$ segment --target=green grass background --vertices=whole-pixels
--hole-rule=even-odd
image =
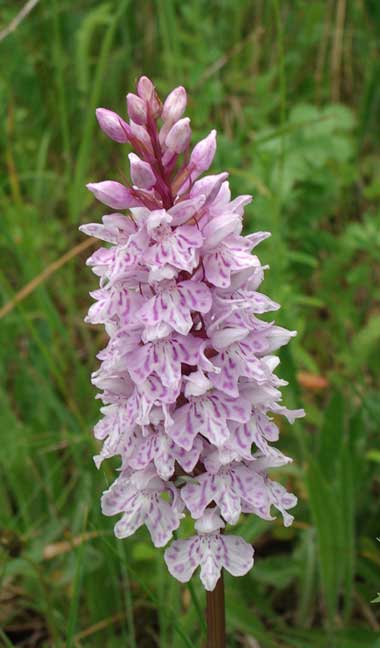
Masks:
[[[98,474],[91,460],[96,448],[90,431],[99,414],[89,376],[105,338],[102,330],[82,324],[96,280],[83,264],[90,251],[76,252],[59,267],[51,265],[82,241],[78,225],[101,218],[102,208],[84,188],[85,182],[121,178],[126,169],[127,149],[107,140],[97,127],[93,110],[100,105],[125,113],[124,97],[140,74],[152,76],[162,96],[177,84],[186,85],[195,139],[217,126],[219,149],[213,171],[229,170],[234,193],[254,193],[254,200],[247,210],[246,230],[271,229],[273,237],[261,245],[260,256],[269,265],[264,290],[283,305],[278,322],[300,332],[281,356],[280,375],[291,382],[284,395],[288,406],[304,406],[308,417],[291,428],[282,424],[281,448],[296,460],[277,474],[299,496],[295,525],[289,529],[251,517],[240,520],[239,533],[256,547],[256,566],[244,579],[226,577],[228,646],[251,648],[379,648],[379,606],[371,603],[380,587],[379,503],[380,231],[379,119],[380,105],[380,3],[376,0],[141,0],[41,0],[15,31],[0,42],[0,95],[1,131],[0,223],[2,318],[0,322],[0,476],[0,645],[10,646],[181,648],[202,646],[204,594],[196,577],[189,589],[168,576],[161,551],[153,548],[145,528],[123,543],[112,537],[112,520],[100,516],[99,495],[113,478],[114,466],[106,465]],[[7,26],[24,4],[14,0],[1,0],[0,25]],[[22,287],[48,269],[38,282],[14,301]]]

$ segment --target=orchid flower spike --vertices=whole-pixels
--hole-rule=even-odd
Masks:
[[[244,206],[251,201],[250,195],[232,199],[226,173],[199,177],[211,166],[216,150],[216,133],[214,129],[190,151],[191,126],[184,114],[187,98],[184,87],[175,88],[162,103],[151,80],[142,76],[137,85],[137,94],[127,94],[129,123],[110,110],[100,108],[97,112],[98,123],[107,136],[119,143],[131,145],[134,151],[129,154],[131,185],[110,180],[87,185],[99,201],[118,211],[103,216],[102,222],[81,226],[81,231],[107,242],[86,261],[100,280],[100,288],[92,293],[94,301],[85,320],[91,324],[103,324],[109,340],[106,348],[99,353],[100,366],[91,378],[103,403],[102,416],[93,433],[104,444],[94,461],[99,468],[104,459],[119,455],[121,464],[118,478],[102,496],[102,510],[105,515],[122,514],[115,527],[115,536],[125,539],[145,524],[156,547],[167,545],[186,514],[195,522],[195,536],[175,540],[164,553],[169,572],[182,583],[189,580],[198,566],[203,587],[213,591],[223,567],[236,577],[247,573],[253,565],[254,548],[239,536],[221,532],[226,525],[235,525],[242,514],[252,514],[273,521],[275,509],[282,515],[286,527],[294,520],[288,512],[298,500],[267,475],[269,470],[292,461],[272,446],[280,434],[272,415],[283,415],[291,421],[304,415],[303,410],[290,411],[281,404],[281,381],[274,373],[279,360],[272,354],[296,333],[259,319],[260,314],[278,309],[279,305],[258,291],[265,271],[252,249],[270,234],[263,232],[242,236]]]

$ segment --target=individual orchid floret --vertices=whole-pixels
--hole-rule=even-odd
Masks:
[[[206,590],[211,591],[215,588],[216,583],[220,576],[223,567],[234,576],[242,576],[252,569],[254,551],[252,547],[240,537],[231,535],[221,535],[219,530],[225,526],[216,509],[208,509],[195,525],[198,535],[184,540],[175,540],[164,555],[170,573],[178,580],[182,582],[188,582],[196,569],[200,565],[200,578]]]
[[[244,398],[232,399],[214,389],[210,380],[204,375],[203,371],[197,371],[186,377],[186,385],[184,389],[184,395],[189,402],[176,410],[173,416],[173,425],[167,432],[177,444],[186,449],[190,449],[196,436],[200,434],[216,447],[222,446],[229,437],[228,420],[243,422],[249,421],[250,411],[249,403]]]
[[[163,425],[156,427],[148,436],[141,436],[140,440],[136,442],[133,455],[131,454],[129,461],[129,465],[135,469],[142,469],[152,464],[155,466],[158,476],[164,480],[169,480],[173,475],[175,471],[175,461],[187,473],[191,472],[194,468],[198,461],[203,447],[201,436],[196,439],[191,449],[187,451],[173,442],[167,434]]]
[[[147,255],[146,259],[154,268],[170,265],[176,268],[190,272],[199,264],[199,250],[203,244],[203,237],[198,228],[193,225],[185,225],[179,226],[174,229],[169,225],[172,221],[172,215],[164,210],[159,210],[150,214],[146,220],[147,228],[152,239],[152,244],[147,251]]]
[[[141,525],[146,524],[151,535],[153,543],[157,547],[165,546],[172,536],[173,531],[177,529],[184,514],[174,506],[175,498],[171,504],[160,496],[165,490],[165,483],[154,475],[153,470],[145,470],[132,475],[122,473],[109,489],[102,495],[102,511],[105,515],[124,514],[115,527],[115,535],[119,538],[124,538],[133,534]]]
[[[278,510],[286,527],[294,520],[288,511],[296,505],[298,498],[273,479],[272,471],[292,461],[274,446],[280,434],[279,418],[283,416],[291,422],[304,414],[303,410],[288,410],[282,402],[281,388],[287,383],[275,375],[279,360],[273,353],[296,334],[260,318],[261,314],[277,310],[279,305],[259,291],[266,268],[252,250],[270,234],[262,231],[243,236],[243,214],[252,197],[244,195],[232,199],[226,172],[201,176],[212,164],[216,151],[215,129],[190,150],[191,128],[189,117],[183,116],[188,98],[182,85],[174,89],[162,103],[151,80],[144,76],[137,82],[137,92],[127,94],[128,122],[109,109],[99,108],[96,115],[101,129],[114,141],[132,146],[129,157],[131,182],[105,181],[86,185],[98,200],[117,212],[104,215],[101,221],[81,226],[81,231],[104,242],[86,262],[99,279],[99,288],[90,293],[94,300],[85,322],[104,325],[107,343],[97,356],[100,365],[90,378],[99,391],[102,417],[93,430],[96,440],[103,444],[93,459],[98,469],[107,458],[119,457],[119,476],[101,497],[104,515],[122,515],[115,526],[115,536],[125,538],[146,525],[155,546],[163,547],[170,541],[185,515],[192,517],[197,535],[177,540],[164,552],[169,572],[182,583],[189,580],[198,566],[203,587],[212,592],[224,568],[236,577],[246,574],[253,565],[254,548],[239,536],[222,532],[226,525],[236,525],[243,514],[253,514],[265,520],[275,520],[274,511]]]
[[[263,476],[241,463],[234,462],[220,468],[217,473],[207,472],[197,478],[197,483],[186,484],[181,491],[183,501],[195,519],[201,517],[208,506],[213,502],[219,506],[223,518],[230,524],[237,524],[242,510],[242,502],[247,502],[256,509],[266,508],[270,507],[270,497]]]
[[[154,340],[148,340],[142,345],[136,345],[134,350],[128,354],[127,361],[130,375],[136,384],[143,382],[154,372],[158,375],[164,386],[179,385],[182,375],[182,365],[200,366],[212,372],[214,367],[204,354],[205,343],[201,338],[189,335],[185,336],[171,332],[169,326],[166,330],[169,334],[164,337],[159,337],[158,331]]]
[[[210,309],[212,304],[212,298],[211,293],[207,285],[202,282],[188,280],[177,283],[174,279],[169,281],[154,282],[152,289],[156,294],[145,302],[145,303],[139,311],[138,316],[142,324],[151,326],[164,322],[168,324],[172,329],[183,335],[187,335],[194,325],[192,313],[193,311],[203,314],[207,313]]]

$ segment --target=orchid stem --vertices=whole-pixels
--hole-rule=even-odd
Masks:
[[[207,625],[207,648],[225,648],[225,612],[224,589],[223,573],[222,573],[213,591],[207,591],[207,605],[206,609]]]

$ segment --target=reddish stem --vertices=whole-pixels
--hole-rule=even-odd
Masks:
[[[222,573],[213,591],[206,593],[207,597],[206,617],[207,621],[207,648],[225,648],[225,612],[224,589],[223,573]]]
[[[158,135],[157,125],[156,122],[150,114],[148,109],[147,130],[149,134],[156,162],[156,168],[160,181],[157,186],[157,188],[162,197],[164,209],[169,209],[173,204],[173,198],[169,182],[168,181],[162,161],[162,153]]]

